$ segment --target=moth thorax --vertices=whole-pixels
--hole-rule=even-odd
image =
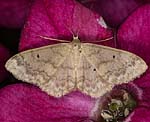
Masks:
[[[75,49],[80,49],[81,48],[81,44],[79,39],[77,35],[76,37],[73,37],[73,41],[72,42],[74,50]]]

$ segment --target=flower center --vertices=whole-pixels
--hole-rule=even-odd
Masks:
[[[104,108],[102,108],[101,112],[101,116],[104,122],[120,122],[129,115],[130,112],[135,108],[136,104],[136,102],[131,95],[124,90],[120,91],[123,92],[122,96],[115,96],[115,97],[110,99],[109,102],[108,101]]]

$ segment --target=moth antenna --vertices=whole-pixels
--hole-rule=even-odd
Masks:
[[[111,37],[104,39],[100,40],[100,42],[103,42],[108,41],[114,38],[115,37]]]
[[[73,38],[78,38],[78,34],[80,31],[80,29],[78,29],[78,30],[75,35],[75,32],[71,31],[73,30],[71,29],[65,24],[64,25],[69,31],[73,36]]]
[[[77,38],[81,29],[80,27],[77,31]]]
[[[63,25],[67,28],[65,29],[69,29],[68,30],[73,36],[74,38],[75,36],[75,35],[73,31],[72,32],[72,28],[71,30],[66,24]]]
[[[103,42],[108,41],[114,38],[115,37],[110,37],[108,38],[96,41],[91,41],[94,42]],[[81,42],[85,42],[87,41],[83,41]]]
[[[70,42],[70,41],[58,39],[53,38],[45,36],[40,36],[42,35],[38,36],[43,39],[56,41],[61,42]]]

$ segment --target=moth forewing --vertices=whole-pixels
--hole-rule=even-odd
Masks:
[[[81,43],[82,51],[82,57],[80,63],[80,67],[78,70],[78,78],[80,82],[79,81],[78,87],[81,91],[93,97],[97,97],[101,96],[108,91],[110,91],[114,85],[128,82],[138,77],[146,71],[147,67],[147,66],[143,59],[142,59],[138,56],[129,52],[117,49],[95,44],[87,43]]]

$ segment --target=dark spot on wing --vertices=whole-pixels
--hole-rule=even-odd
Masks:
[[[115,55],[113,55],[113,59],[115,59]]]
[[[94,71],[96,71],[95,67],[93,70]]]
[[[37,54],[37,58],[40,58],[39,54]]]

